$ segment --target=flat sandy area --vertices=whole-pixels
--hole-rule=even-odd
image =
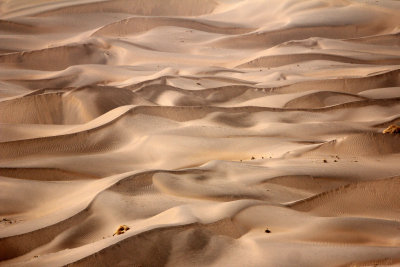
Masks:
[[[379,0],[0,0],[0,266],[170,266],[261,267],[400,266],[400,133],[381,133],[390,125],[400,125],[400,1]],[[115,234],[119,226],[125,226],[125,230]]]

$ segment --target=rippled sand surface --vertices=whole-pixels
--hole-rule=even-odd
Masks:
[[[400,123],[400,1],[370,0],[120,0],[0,0],[0,266],[7,266],[271,266],[372,266],[400,265],[400,135],[381,132],[390,125]],[[121,224],[130,228],[124,233],[113,235]]]

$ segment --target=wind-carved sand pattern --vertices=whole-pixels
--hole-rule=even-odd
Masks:
[[[0,266],[335,266],[387,266],[400,264],[400,22],[400,2],[387,0],[325,0],[233,0],[70,0],[0,0]]]

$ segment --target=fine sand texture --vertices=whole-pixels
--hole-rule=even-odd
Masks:
[[[134,266],[138,267],[159,266],[182,267],[193,266],[261,267],[400,266],[400,79],[400,1],[388,0],[0,0],[0,266]]]

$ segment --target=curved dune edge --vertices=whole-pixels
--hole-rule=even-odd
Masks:
[[[140,33],[145,32],[154,28],[164,26],[169,26],[184,27],[190,29],[209,32],[213,33],[230,34],[240,34],[252,31],[254,29],[243,29],[237,26],[233,25],[225,24],[227,25],[222,24],[218,26],[212,24],[208,24],[207,21],[196,21],[192,19],[188,20],[179,18],[147,17],[135,17],[122,20],[105,26],[96,31],[91,35],[98,36],[122,36]]]
[[[357,134],[345,137],[339,140],[334,140],[327,143],[321,145],[317,148],[307,153],[314,154],[325,154],[348,155],[352,156],[356,155],[360,156],[377,155],[394,154],[400,152],[400,139],[398,135],[392,135],[377,133],[368,133],[364,134]]]
[[[123,0],[119,0],[114,3],[111,3],[107,1],[91,0],[87,1],[75,1],[68,4],[55,2],[52,6],[50,1],[45,2],[43,6],[38,8],[33,5],[26,8],[22,5],[21,7],[16,6],[8,9],[5,3],[2,9],[9,12],[8,17],[14,15],[13,13],[25,15],[50,16],[60,14],[88,13],[95,12],[124,12],[143,15],[153,15],[152,11],[157,10],[154,15],[172,15],[191,16],[203,14],[212,11],[215,7],[216,2],[212,1],[207,1],[205,4],[204,1],[191,0],[189,6],[179,6],[179,2],[173,0],[169,0],[162,3],[155,1],[136,1],[135,5],[131,7],[129,5],[129,1]],[[28,14],[30,10],[32,14]]]
[[[382,179],[375,181],[362,182],[358,183],[354,183],[326,192],[320,194],[304,200],[289,204],[288,207],[296,210],[309,212],[323,216],[344,216],[380,218],[390,220],[396,220],[397,215],[387,216],[387,210],[396,210],[398,203],[397,198],[394,193],[399,185],[399,177],[394,177],[392,178]],[[362,210],[354,210],[354,206],[360,207],[356,204],[353,204],[359,201],[362,202],[365,208]]]
[[[397,266],[400,262],[399,246],[400,134],[384,130],[391,125],[400,126],[400,17],[400,2],[389,0],[372,1],[284,0],[239,1],[221,0],[70,0],[0,1],[0,266],[278,266]],[[126,231],[115,232],[122,225]]]

